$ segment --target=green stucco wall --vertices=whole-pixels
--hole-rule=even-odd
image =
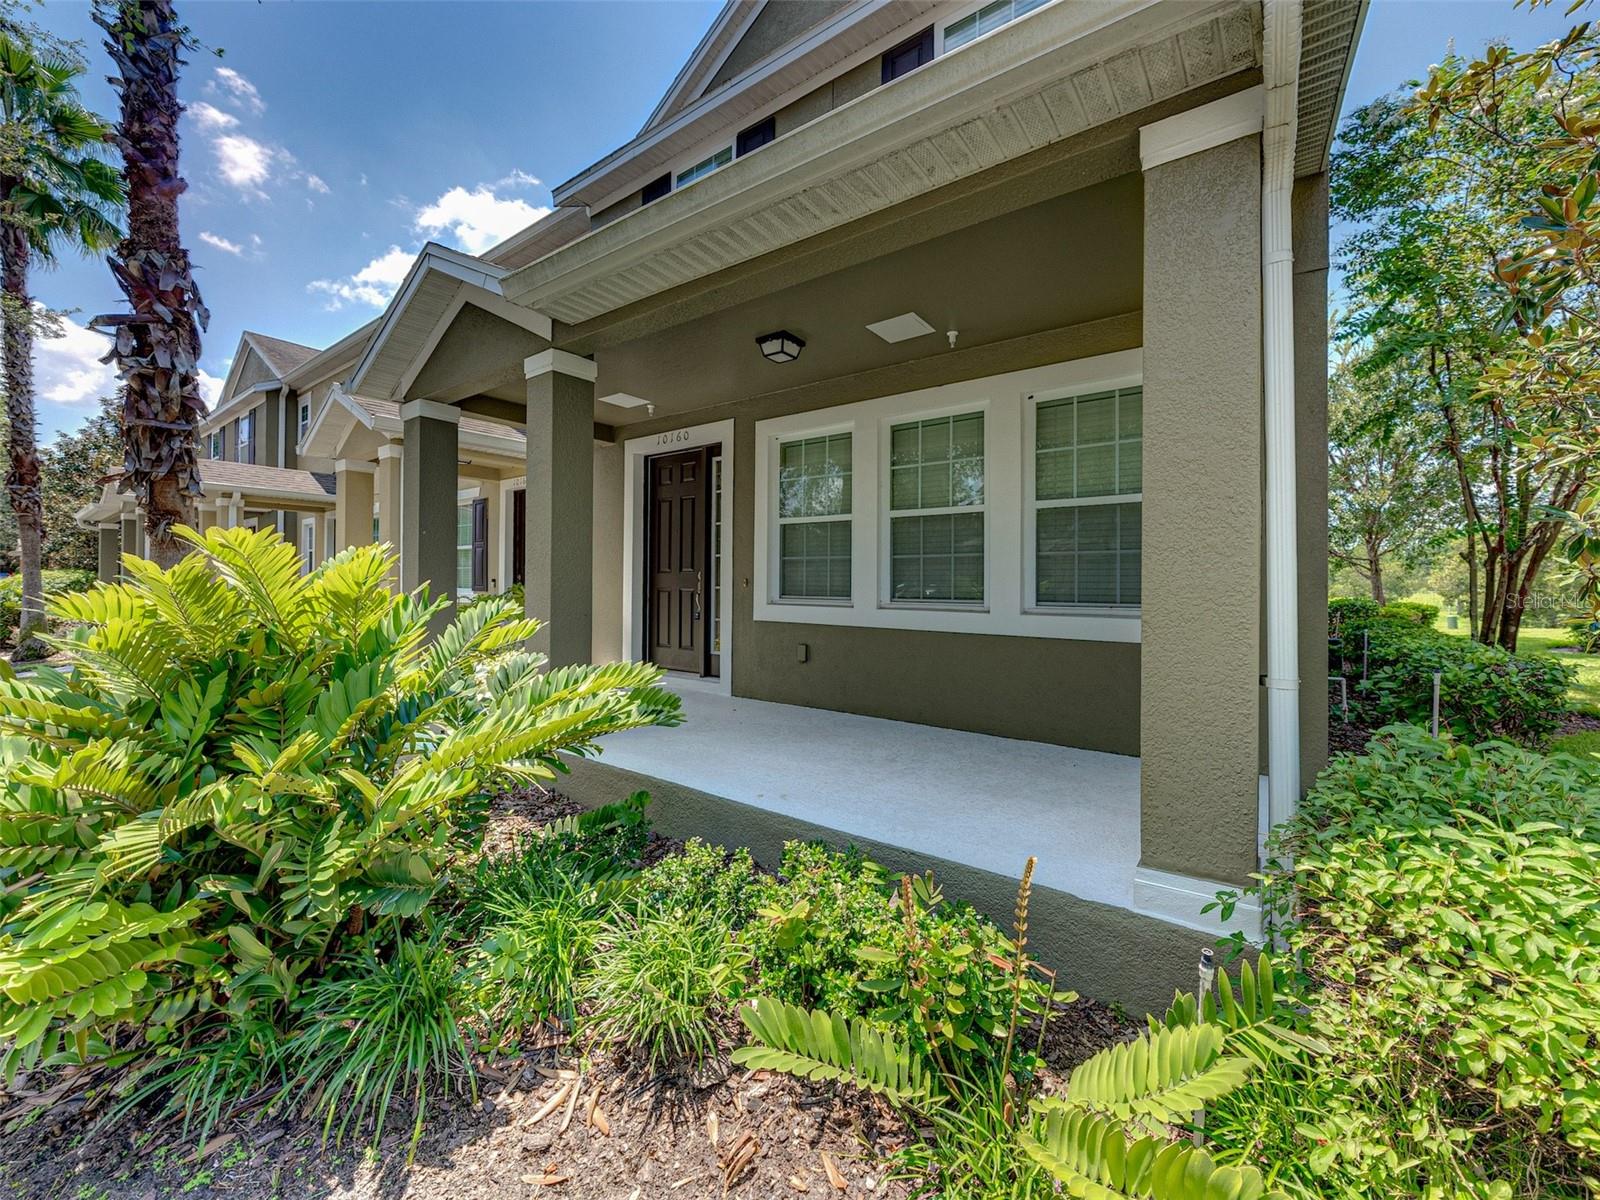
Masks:
[[[766,4],[703,90],[702,94],[715,90],[767,56],[787,45],[801,34],[847,6],[849,0],[783,0],[777,3]]]
[[[1260,137],[1253,135],[1152,168],[1145,173],[1143,599],[1141,822],[1143,867],[1226,882],[1244,882],[1256,868],[1261,550]]]

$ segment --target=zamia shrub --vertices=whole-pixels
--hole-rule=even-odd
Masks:
[[[52,613],[77,627],[59,642],[69,666],[0,685],[0,866],[14,881],[0,930],[0,1039],[9,1039],[8,1070],[66,1050],[89,1057],[130,1027],[159,1042],[211,1009],[237,1014],[293,1006],[328,964],[362,951],[426,909],[469,820],[491,788],[552,777],[559,753],[584,754],[611,731],[679,720],[678,700],[657,686],[658,672],[637,663],[544,670],[542,658],[524,648],[538,626],[507,601],[475,605],[430,642],[427,625],[441,604],[386,590],[395,561],[381,546],[349,549],[302,576],[298,551],[271,531],[215,530],[179,532],[196,550],[168,571],[129,557],[126,582],[54,599]]]
[[[1319,989],[1304,1024],[1330,1048],[1296,1086],[1306,1108],[1290,1121],[1309,1171],[1334,1194],[1416,1194],[1428,1184],[1442,1194],[1478,1194],[1577,1195],[1600,1173],[1600,776],[1600,764],[1564,755],[1544,756],[1502,743],[1469,748],[1402,725],[1380,732],[1363,755],[1339,758],[1324,772],[1280,841],[1294,857],[1293,874],[1272,879],[1269,903],[1286,904],[1291,882],[1300,921],[1285,932]],[[1255,1121],[1240,1137],[1259,1140]]]

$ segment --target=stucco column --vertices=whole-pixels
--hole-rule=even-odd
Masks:
[[[389,545],[396,553],[400,545],[400,530],[401,474],[403,453],[400,443],[391,442],[379,447],[376,480],[376,497],[379,542]],[[398,578],[391,577],[391,589],[398,588]]]
[[[588,661],[592,655],[593,497],[593,447],[594,361],[552,348],[524,360],[527,392],[526,548],[525,581],[526,612],[546,623],[534,643],[556,666]]]
[[[141,553],[139,547],[140,524],[137,514],[124,516],[119,523],[121,532],[120,541],[123,553],[139,555]],[[118,574],[120,577],[120,561]]]
[[[117,579],[120,569],[121,542],[122,538],[120,524],[116,523],[101,523],[97,529],[97,579],[102,582],[111,582]]]
[[[336,520],[335,553],[350,547],[367,545],[372,542],[372,513],[375,495],[377,467],[374,463],[340,459],[335,462],[336,490],[335,506]]]
[[[401,463],[400,581],[402,590],[408,592],[426,584],[432,597],[450,599],[452,606],[432,622],[436,633],[453,617],[457,573],[456,568],[458,437],[460,409],[430,401],[415,400],[402,404],[403,440]]]
[[[1144,340],[1141,711],[1141,861],[1134,894],[1138,906],[1195,924],[1215,885],[1244,883],[1257,866],[1260,791],[1262,452],[1260,200],[1261,190],[1260,89],[1253,89],[1142,129],[1144,177]]]

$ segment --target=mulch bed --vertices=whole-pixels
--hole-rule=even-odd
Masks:
[[[433,1100],[413,1164],[406,1165],[412,1121],[404,1110],[391,1112],[384,1139],[374,1151],[359,1141],[323,1147],[320,1123],[241,1119],[225,1126],[200,1149],[173,1124],[131,1117],[105,1132],[80,1112],[83,1098],[53,1079],[19,1077],[12,1089],[0,1089],[0,1195],[68,1200],[161,1200],[167,1197],[306,1200],[367,1198],[433,1200],[544,1196],[608,1200],[685,1200],[689,1198],[910,1197],[913,1184],[891,1177],[889,1158],[915,1135],[889,1106],[865,1093],[715,1062],[693,1077],[653,1076],[622,1053],[599,1050],[577,1058],[564,1040],[554,1039],[481,1067],[479,1096]],[[1142,1028],[1108,1006],[1083,999],[1058,1013],[1046,1037],[1047,1087],[1058,1088],[1071,1068],[1105,1046],[1136,1036]],[[503,853],[534,828],[579,809],[564,796],[527,788],[496,798],[485,835],[486,853]],[[677,851],[679,843],[652,835],[648,862]],[[738,1044],[740,1027],[730,1019],[724,1045]]]

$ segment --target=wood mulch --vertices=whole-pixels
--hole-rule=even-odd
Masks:
[[[888,1105],[865,1093],[732,1066],[725,1057],[690,1077],[653,1075],[623,1053],[591,1047],[580,1055],[562,1038],[525,1043],[522,1055],[480,1065],[479,1095],[431,1100],[424,1134],[409,1167],[410,1116],[393,1110],[380,1145],[323,1145],[318,1122],[239,1119],[224,1126],[201,1148],[175,1126],[134,1116],[105,1131],[81,1114],[82,1092],[53,1079],[21,1079],[0,1093],[0,1195],[71,1200],[164,1200],[169,1196],[245,1200],[487,1200],[510,1196],[620,1200],[697,1200],[710,1197],[907,1199],[914,1186],[893,1176],[890,1158],[916,1135]],[[1116,1009],[1083,999],[1059,1012],[1046,1037],[1047,1086],[1058,1089],[1071,1068],[1102,1048],[1142,1031]],[[486,852],[501,854],[536,827],[579,809],[560,795],[527,788],[496,799],[486,832]],[[675,852],[679,844],[652,836],[647,861]],[[728,1019],[723,1051],[739,1043],[740,1026]]]

